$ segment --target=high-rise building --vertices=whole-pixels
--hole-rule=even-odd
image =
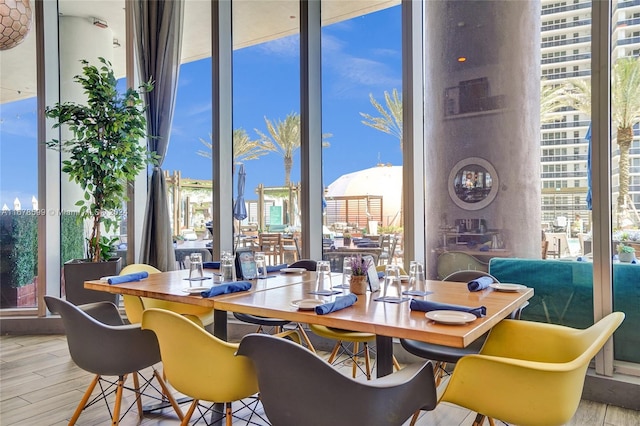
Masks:
[[[571,221],[578,213],[583,219],[585,230],[589,229],[590,216],[586,206],[588,142],[585,138],[590,122],[589,116],[568,108],[552,114],[552,120],[542,125],[541,138],[542,223],[551,225],[561,216]],[[591,78],[591,0],[576,0],[570,1],[542,0],[541,56],[542,85],[560,85],[571,80]],[[622,1],[612,0],[612,60],[627,56],[640,56],[640,0]],[[640,210],[640,132],[636,124],[634,128],[634,139],[630,152],[630,171],[629,194],[634,206],[628,205],[635,218],[634,208]],[[618,194],[619,172],[619,149],[615,141],[615,128],[613,128],[612,163],[612,201],[614,205]]]

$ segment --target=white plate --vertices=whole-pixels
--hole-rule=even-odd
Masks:
[[[191,287],[183,288],[182,291],[183,291],[190,294],[199,294],[203,291],[207,291],[210,290],[211,286],[204,286],[202,287]]]
[[[490,287],[498,291],[507,292],[517,292],[517,291],[526,289],[527,287],[523,285],[517,284],[516,284],[491,283]]]
[[[285,273],[302,273],[308,271],[304,268],[284,268],[280,270],[280,272]]]
[[[399,276],[401,281],[404,282],[409,281],[409,275],[401,275]]]
[[[477,318],[476,316],[470,313],[460,311],[448,310],[436,310],[434,311],[426,312],[425,317],[441,324],[450,324],[455,325],[460,324],[464,324],[475,321]]]
[[[324,304],[325,302],[319,299],[302,299],[298,300],[291,301],[291,305],[295,307],[300,310],[314,310],[316,306],[318,306]]]

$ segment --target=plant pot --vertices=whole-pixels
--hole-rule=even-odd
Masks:
[[[358,295],[362,295],[366,294],[368,284],[366,276],[358,276],[352,275],[350,278],[350,292]]]
[[[625,252],[620,252],[618,255],[618,257],[619,261],[625,263],[629,263],[633,260],[635,256],[635,252],[629,252],[631,253]]]
[[[84,289],[84,281],[100,279],[101,277],[118,275],[121,269],[121,258],[117,257],[106,262],[90,262],[85,259],[73,259],[64,264],[64,288],[67,301],[77,305],[102,301],[109,301],[118,304],[118,295],[100,291]]]
[[[343,245],[346,246],[350,246],[351,244],[351,237],[345,237],[347,238],[343,238]]]

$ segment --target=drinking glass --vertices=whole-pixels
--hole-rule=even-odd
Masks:
[[[222,281],[227,282],[234,281],[234,259],[230,252],[221,252],[221,267]]]
[[[203,280],[204,276],[202,257],[201,253],[191,253],[189,258],[190,262],[190,267],[189,274],[190,286],[193,281]]]
[[[349,284],[350,278],[352,274],[352,268],[346,258],[343,265],[342,288],[349,288]]]
[[[426,282],[423,264],[419,262],[415,262],[415,265],[412,265],[414,269],[413,271],[413,275],[410,276],[410,285],[409,290],[420,292],[426,292]]]
[[[329,261],[322,260],[317,262],[317,287],[318,291],[325,290],[332,290],[331,276],[330,263]],[[324,284],[328,279],[328,287]]]
[[[385,269],[385,273],[382,296],[385,297],[389,296],[395,292],[397,297],[401,297],[400,278],[399,273],[399,269],[397,265],[387,265]],[[394,291],[393,289],[397,289]]]
[[[260,277],[267,277],[266,260],[265,253],[263,252],[255,252],[254,257],[256,264],[257,276]]]

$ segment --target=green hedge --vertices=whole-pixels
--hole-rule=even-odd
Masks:
[[[38,211],[22,210],[24,211],[4,211],[0,216],[0,279],[2,286],[21,287],[31,283],[38,272]],[[83,225],[77,221],[77,213],[61,215],[61,266],[70,259],[84,257],[84,238]]]

